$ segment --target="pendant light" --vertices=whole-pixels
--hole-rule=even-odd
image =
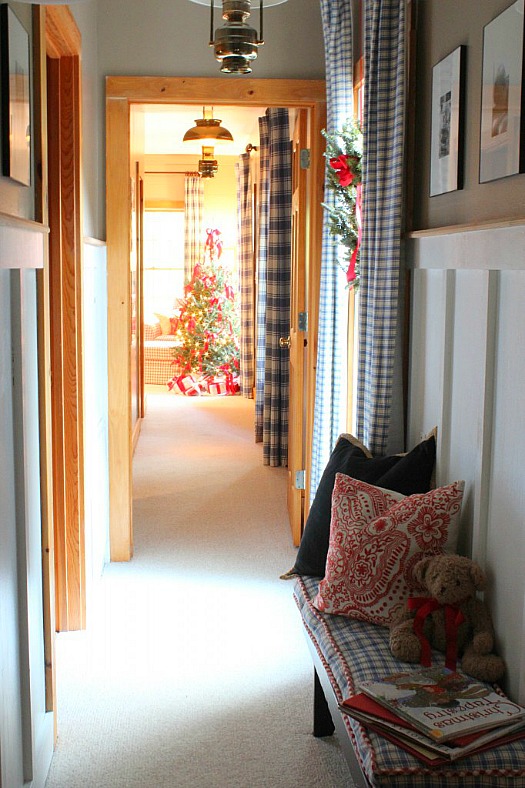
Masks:
[[[213,144],[227,142],[233,142],[233,137],[230,131],[221,126],[221,120],[213,117],[213,107],[203,107],[203,117],[195,120],[195,126],[186,131],[183,137],[183,141],[196,141],[205,144]]]
[[[202,145],[202,157],[198,163],[198,170],[202,178],[213,178],[218,170],[218,163],[214,156],[214,148],[210,146],[206,146]]]
[[[259,33],[245,22],[251,15],[251,0],[189,0],[202,5],[210,3],[210,44],[214,49],[215,56],[221,65],[220,72],[235,74],[247,74],[252,72],[251,62],[256,59],[258,48],[264,43],[263,32],[263,0],[259,0]],[[222,17],[225,21],[224,25],[214,32],[214,7],[222,8]],[[266,0],[265,4],[267,8],[287,1],[285,0]]]

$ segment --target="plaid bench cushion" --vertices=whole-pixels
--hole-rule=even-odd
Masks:
[[[371,786],[386,786],[400,788],[428,788],[456,786],[503,788],[507,786],[525,788],[525,744],[523,740],[503,745],[462,759],[445,766],[430,768],[405,751],[365,727],[345,714],[341,714],[362,770]],[[294,595],[306,631],[323,663],[338,702],[358,690],[358,682],[407,668],[406,663],[401,663],[391,655],[388,643],[388,629],[341,616],[323,614],[315,608],[312,601],[317,591],[319,579],[300,577],[295,580]]]

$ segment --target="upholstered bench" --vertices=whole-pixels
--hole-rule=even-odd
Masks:
[[[408,753],[371,731],[339,710],[338,705],[343,699],[357,691],[359,682],[407,668],[406,664],[398,661],[390,654],[387,628],[343,616],[323,614],[312,604],[320,582],[318,578],[302,576],[295,580],[294,597],[299,609],[315,667],[314,700],[314,735],[322,737],[336,732],[356,786],[366,788],[378,786],[404,788],[443,788],[453,786],[504,788],[525,788],[525,741],[521,740],[490,749],[443,766],[429,767]]]

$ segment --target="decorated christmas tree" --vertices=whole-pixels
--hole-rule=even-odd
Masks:
[[[185,286],[185,296],[182,302],[176,333],[181,348],[176,352],[174,360],[182,373],[192,375],[199,380],[211,381],[223,378],[231,381],[232,376],[238,375],[240,358],[238,340],[239,322],[234,290],[229,282],[227,272],[217,263],[221,253],[220,233],[216,230],[208,230],[203,263],[195,266],[190,282]]]

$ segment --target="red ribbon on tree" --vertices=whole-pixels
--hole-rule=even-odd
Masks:
[[[421,644],[421,664],[426,667],[431,667],[431,646],[423,631],[425,618],[437,609],[444,608],[446,640],[446,659],[445,664],[447,668],[454,671],[456,667],[457,657],[457,630],[460,624],[466,620],[462,612],[456,605],[443,604],[432,598],[422,597],[408,598],[408,610],[417,612],[413,624],[413,629]]]

